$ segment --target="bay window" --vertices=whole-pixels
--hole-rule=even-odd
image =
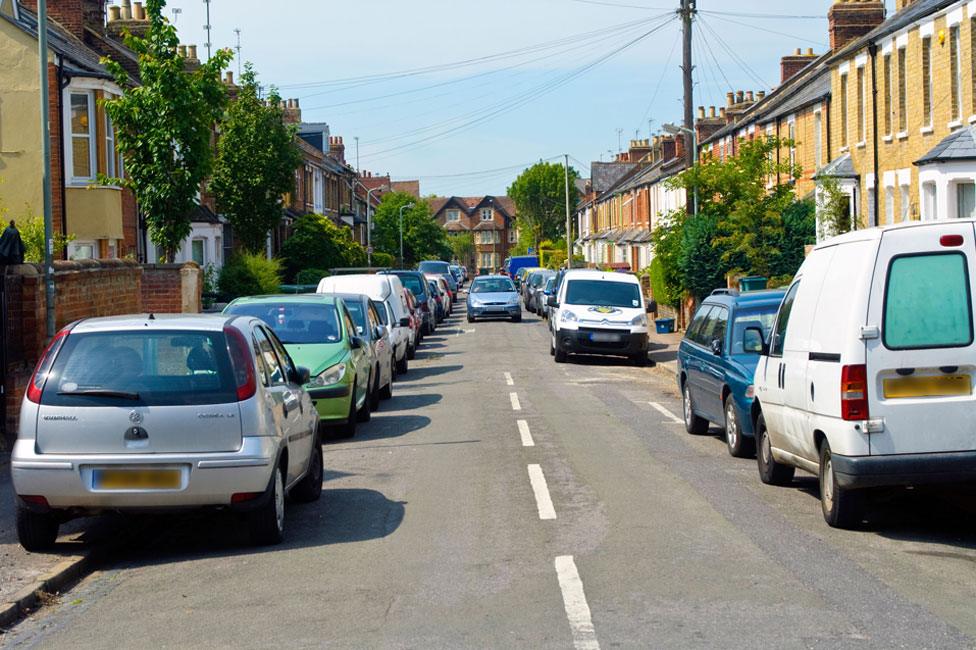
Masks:
[[[96,164],[95,157],[96,149],[94,141],[94,98],[92,92],[71,92],[70,97],[70,131],[71,135],[70,176],[73,181],[89,181],[94,180],[96,173]]]

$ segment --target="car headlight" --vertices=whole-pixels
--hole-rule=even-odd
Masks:
[[[647,318],[646,314],[640,314],[632,319],[630,322],[630,326],[647,326]]]
[[[519,300],[519,299],[517,295],[512,295],[509,300],[509,304],[513,305],[518,304]]]
[[[566,310],[561,313],[560,320],[566,322],[578,322],[578,318],[573,312]]]
[[[335,384],[342,380],[346,371],[346,363],[338,363],[328,368],[312,379],[311,383],[318,386],[327,386]]]

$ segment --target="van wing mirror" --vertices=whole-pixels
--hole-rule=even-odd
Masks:
[[[764,334],[761,328],[757,327],[747,327],[743,332],[743,352],[750,353],[760,354],[764,356],[768,355],[769,347],[765,340]]]
[[[547,306],[555,308],[559,308],[558,297],[554,294],[549,296],[547,302]]]
[[[410,327],[410,319],[405,316],[404,317],[400,319],[400,327]]]
[[[387,334],[387,330],[386,326],[382,325],[377,325],[375,329],[374,335],[377,340],[384,338]]]
[[[710,349],[713,355],[717,356],[721,356],[723,349],[723,345],[721,339],[713,339],[711,342]]]

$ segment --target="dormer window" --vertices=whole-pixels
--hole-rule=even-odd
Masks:
[[[481,217],[481,221],[492,221],[494,216],[494,212],[492,208],[482,208],[480,212]]]
[[[447,211],[447,222],[456,222],[460,221],[460,210],[454,209]]]

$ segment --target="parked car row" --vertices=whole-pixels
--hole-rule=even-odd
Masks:
[[[321,496],[323,475],[321,443],[326,434],[349,438],[393,392],[394,381],[405,372],[421,340],[451,313],[452,295],[444,276],[408,270],[374,275],[338,275],[322,279],[315,294],[258,296],[234,300],[218,315],[142,315],[89,319],[73,323],[59,332],[42,355],[26,390],[10,466],[17,500],[17,529],[20,542],[28,550],[43,550],[54,544],[60,525],[69,519],[111,511],[217,508],[239,512],[246,520],[252,540],[258,544],[278,543],[284,534],[286,496],[297,502],[315,501]]]
[[[797,468],[818,476],[823,517],[829,525],[843,528],[860,526],[877,491],[937,483],[957,484],[976,481],[976,427],[972,419],[976,365],[973,318],[973,283],[976,276],[976,229],[972,220],[951,220],[860,230],[823,242],[810,253],[787,290],[752,293],[718,292],[703,302],[686,333],[678,354],[678,384],[683,397],[685,426],[690,433],[703,433],[711,421],[723,425],[730,454],[738,457],[756,453],[759,477],[765,484],[790,485]]]

